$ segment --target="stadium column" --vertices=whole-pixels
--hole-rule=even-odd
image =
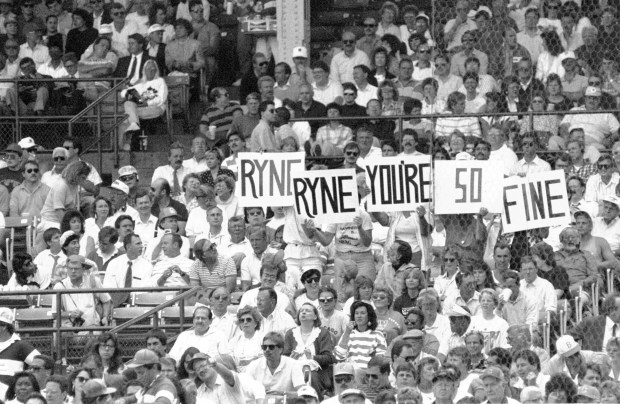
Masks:
[[[278,52],[274,52],[276,59],[276,63],[283,61],[288,63],[291,67],[294,65],[291,57],[293,48],[300,46],[306,46],[310,55],[310,0],[277,0],[277,28]]]

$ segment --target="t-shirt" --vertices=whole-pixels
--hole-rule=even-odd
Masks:
[[[20,184],[24,180],[21,169],[16,171],[12,170],[7,167],[0,169],[0,183],[5,186],[8,190],[9,194],[11,193],[13,189]]]
[[[323,228],[325,232],[333,233],[335,235],[334,239],[334,243],[336,251],[341,253],[354,252],[366,252],[371,250],[371,246],[364,246],[361,241],[358,228],[356,224],[352,222],[348,223],[332,224],[325,224]],[[362,221],[362,228],[367,231],[373,229],[372,221],[369,214],[364,211],[359,211]]]
[[[43,221],[50,221],[59,223],[61,219],[54,210],[59,209],[76,209],[78,201],[78,193],[77,188],[73,189],[70,188],[66,181],[62,180],[56,182],[54,187],[51,188],[46,199],[43,207],[41,211],[41,217]]]
[[[394,307],[394,311],[401,313],[405,318],[412,309],[416,307],[417,298],[412,300],[408,293],[405,293],[395,299],[393,309]]]

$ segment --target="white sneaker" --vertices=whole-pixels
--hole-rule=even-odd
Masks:
[[[237,87],[239,87],[241,83],[241,79],[239,79],[235,81],[232,85],[232,86]]]
[[[136,123],[134,122],[130,123],[130,124],[126,130],[127,131],[138,131],[140,130],[140,126]]]

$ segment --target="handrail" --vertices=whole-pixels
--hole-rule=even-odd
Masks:
[[[90,104],[86,108],[69,120],[70,136],[71,134],[71,124],[81,118],[89,111],[101,102],[105,98],[111,94],[117,91],[119,87],[125,84],[129,81],[129,78],[125,78],[104,93]]]

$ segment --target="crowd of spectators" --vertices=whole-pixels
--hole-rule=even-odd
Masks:
[[[122,362],[123,334],[80,331],[73,337],[89,341],[79,365],[65,375],[53,375],[54,362],[16,334],[14,311],[0,307],[0,390],[10,404],[66,403],[129,404],[155,401],[161,404],[261,403],[272,397],[289,394],[308,404],[329,403],[616,403],[620,402],[620,233],[618,85],[618,11],[611,6],[555,0],[515,2],[458,0],[450,7],[438,4],[430,16],[409,2],[384,2],[376,15],[363,18],[363,36],[344,28],[341,46],[328,57],[313,58],[303,45],[292,49],[293,65],[277,60],[277,37],[254,37],[239,31],[236,42],[239,102],[232,99],[230,86],[211,85],[221,68],[220,30],[213,17],[227,12],[228,3],[192,0],[174,5],[143,0],[107,4],[100,0],[68,7],[60,1],[0,0],[1,78],[101,78],[91,82],[31,81],[0,87],[0,112],[74,114],[109,88],[111,76],[129,80],[121,95],[127,115],[122,143],[128,150],[146,120],[162,115],[169,104],[166,77],[187,76],[194,101],[203,90],[209,96],[188,151],[180,141],[169,145],[167,156],[146,185],[132,165],[119,168],[106,192],[96,168],[80,158],[81,140],[68,137],[52,151],[53,166],[46,172],[34,138],[26,137],[6,148],[0,174],[0,214],[12,217],[40,216],[33,254],[17,252],[10,263],[13,272],[2,290],[36,294],[36,290],[120,289],[112,293],[65,293],[50,308],[57,322],[69,327],[107,327],[113,323],[113,309],[133,304],[139,287],[200,287],[205,291],[188,299],[194,327],[175,335],[154,328],[145,335],[143,347],[126,363]],[[505,176],[525,176],[554,169],[566,173],[572,225],[504,233],[499,216],[482,207],[478,214],[435,214],[431,205],[404,212],[366,212],[368,185],[362,168],[375,157],[430,155],[433,160],[498,160]],[[360,208],[353,222],[318,226],[288,206],[241,207],[236,189],[239,152],[305,152],[308,169],[356,168]],[[234,1],[233,16],[275,18],[275,1]],[[610,284],[609,294],[600,299],[592,291]],[[384,117],[410,115],[402,123]]]

